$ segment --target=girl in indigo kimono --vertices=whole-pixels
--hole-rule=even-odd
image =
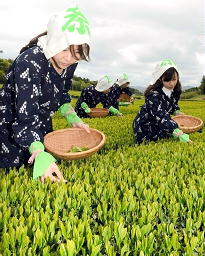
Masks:
[[[176,65],[173,61],[169,59],[165,59],[157,65],[153,74],[153,81],[151,85],[146,89],[145,94],[145,104],[141,108],[139,112],[135,118],[133,122],[133,127],[135,139],[136,143],[140,144],[140,143],[148,141],[156,141],[160,139],[168,138],[173,136],[181,141],[186,142],[190,142],[189,135],[182,132],[175,121],[171,119],[171,115],[175,115],[182,114],[178,105],[178,101],[180,97],[181,91],[181,83],[180,85],[178,70]]]
[[[91,108],[95,108],[97,104],[101,103],[103,106],[103,108],[107,108],[112,115],[118,115],[118,116],[122,115],[119,111],[119,110],[113,107],[109,97],[108,96],[109,91],[112,84],[110,78],[107,76],[102,76],[98,81],[96,86],[92,85],[89,86],[84,89],[83,90],[76,104],[75,109],[75,110],[79,117],[85,117],[83,118],[89,117],[88,115],[91,111],[90,107]]]
[[[0,91],[0,168],[19,167],[23,164],[34,162],[33,178],[41,177],[42,183],[47,176],[53,181],[59,181],[64,179],[58,167],[55,163],[55,158],[44,150],[43,139],[46,134],[52,131],[52,122],[51,117],[55,111],[59,111],[73,127],[79,127],[84,129],[89,133],[89,127],[81,121],[70,104],[71,99],[68,93],[71,85],[71,79],[77,66],[77,61],[89,59],[89,29],[88,22],[77,6],[72,6],[64,12],[58,14],[51,17],[48,24],[46,32],[33,39],[27,46],[22,49],[20,54],[13,63],[6,77],[6,81],[3,87]]]
[[[110,92],[108,94],[109,99],[111,104],[114,108],[119,109],[119,105],[120,105],[118,100],[121,94],[125,93],[126,94],[130,96],[132,95],[132,91],[131,93],[129,86],[130,83],[127,74],[124,73],[124,74],[120,76],[117,80],[112,86],[110,89]]]

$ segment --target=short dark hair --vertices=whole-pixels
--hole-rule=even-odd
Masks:
[[[162,79],[163,77],[164,81],[168,81],[172,80],[176,72],[178,77],[176,86],[175,87],[173,90],[175,96],[179,101],[179,98],[182,92],[180,80],[179,82],[179,75],[177,71],[174,67],[171,67],[163,73],[161,77],[152,85],[149,85],[145,91],[144,93],[145,97],[149,95],[152,91],[159,89],[161,89],[163,87],[163,83]]]
[[[89,45],[85,43],[86,44],[78,45],[78,49],[80,57],[80,60],[82,60],[89,61],[90,57],[89,56],[90,49]],[[77,60],[79,60],[79,59],[76,55],[74,48],[74,45],[70,45],[69,48],[70,51],[73,58],[75,58]]]

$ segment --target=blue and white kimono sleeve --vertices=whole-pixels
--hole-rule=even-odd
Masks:
[[[39,97],[41,96],[40,87],[40,77],[38,74],[38,72],[32,64],[26,61],[22,61],[16,66],[15,75],[15,107],[16,113],[15,121],[12,126],[14,134],[14,139],[16,143],[23,147],[28,148],[33,141],[43,141],[43,136],[40,130],[41,123],[39,119]]]

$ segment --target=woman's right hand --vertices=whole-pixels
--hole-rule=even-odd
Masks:
[[[53,182],[67,182],[67,180],[65,180],[58,167],[55,163],[51,163],[53,164],[50,164],[46,171],[44,173],[40,178],[41,182],[44,183],[45,179],[48,178]]]
[[[89,125],[82,122],[75,122],[77,123],[73,123],[72,126],[74,128],[80,128],[84,129],[87,133],[90,133]]]

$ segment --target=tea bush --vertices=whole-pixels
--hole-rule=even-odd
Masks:
[[[136,146],[133,141],[132,122],[143,100],[136,100],[134,104],[127,107],[121,107],[120,111],[124,113],[124,117],[110,117],[84,120],[92,127],[100,130],[106,134],[106,144],[99,152],[88,158],[76,161],[59,161],[58,164],[68,182],[64,184],[53,184],[48,181],[44,184],[31,179],[31,169],[10,170],[8,175],[3,169],[0,173],[0,255],[87,255],[91,256],[104,255],[131,255],[182,256],[205,255],[204,229],[205,223],[205,172],[204,149],[205,137],[204,132],[191,134],[192,144],[184,144],[172,139]],[[183,112],[200,117],[205,121],[205,101],[193,102],[184,101],[179,103]],[[69,127],[64,119],[55,113],[54,120],[54,129]]]

